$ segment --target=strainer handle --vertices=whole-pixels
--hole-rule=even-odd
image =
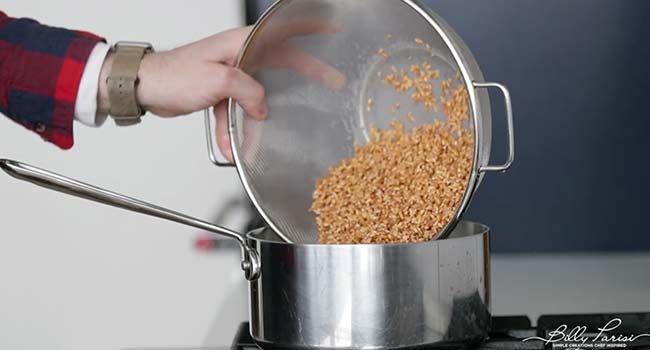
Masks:
[[[209,108],[204,109],[204,120],[206,136],[207,148],[210,161],[214,164],[221,167],[230,167],[235,166],[228,162],[224,162],[220,161],[217,155],[216,155],[213,138],[213,132],[211,120],[212,118]]]
[[[475,89],[484,88],[498,88],[502,93],[504,98],[505,104],[507,123],[508,145],[508,153],[506,162],[500,165],[489,165],[481,166],[479,170],[482,172],[504,172],[510,168],[514,160],[515,149],[513,116],[512,109],[511,96],[507,87],[499,83],[491,82],[486,82],[482,83],[474,82],[473,84]]]

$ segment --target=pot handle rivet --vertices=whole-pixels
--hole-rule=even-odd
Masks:
[[[241,267],[245,274],[246,279],[250,281],[256,280],[260,276],[261,268],[260,259],[258,254],[256,250],[248,246],[244,246],[243,259],[241,263]]]

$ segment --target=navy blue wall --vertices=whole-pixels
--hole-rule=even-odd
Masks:
[[[646,222],[650,184],[650,0],[549,0],[489,0],[437,0],[425,2],[452,25],[473,51],[487,79],[505,83],[512,91],[515,116],[517,158],[510,173],[487,175],[465,217],[486,223],[493,228],[493,249],[498,252],[626,250],[650,250],[650,231]],[[492,97],[495,140],[493,158],[497,162],[503,158],[505,146],[502,107],[497,94]],[[251,19],[271,1],[250,1]]]

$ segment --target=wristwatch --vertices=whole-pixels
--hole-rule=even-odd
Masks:
[[[142,58],[148,53],[153,52],[153,48],[151,43],[119,41],[111,49],[114,53],[114,58],[109,76],[106,81],[108,96],[110,104],[109,114],[118,126],[127,126],[136,124],[140,122],[142,117],[146,112],[138,103],[136,95],[136,88],[138,84],[138,72]]]

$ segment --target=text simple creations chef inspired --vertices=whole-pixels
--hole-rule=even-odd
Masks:
[[[336,244],[365,243],[400,243],[426,241],[434,238],[452,219],[465,192],[471,171],[474,142],[473,130],[468,127],[469,113],[467,91],[461,81],[459,72],[452,78],[440,79],[440,70],[434,70],[429,62],[416,62],[410,56],[405,63],[408,67],[391,67],[391,71],[385,74],[378,72],[385,85],[400,94],[408,94],[410,100],[419,110],[401,110],[401,103],[391,103],[391,109],[377,113],[401,113],[406,122],[394,118],[390,130],[381,130],[370,126],[370,140],[364,145],[355,145],[354,156],[329,169],[329,174],[317,181],[311,211],[316,213],[321,243]],[[426,119],[435,121],[405,131],[405,123],[415,123],[418,115],[437,112],[441,107],[446,120]],[[431,49],[430,45],[418,38],[413,41],[427,50]],[[377,54],[387,60],[391,54],[381,47]],[[372,112],[375,100],[368,98],[366,112]]]
[[[648,333],[622,335],[614,333],[622,324],[621,318],[614,318],[598,329],[598,333],[594,334],[587,334],[587,326],[577,326],[570,329],[566,324],[560,326],[543,337],[536,336],[523,339],[524,342],[535,340],[542,341],[546,345],[552,345],[553,349],[577,350],[598,349],[618,349],[625,348],[631,343],[641,338],[650,337]]]

